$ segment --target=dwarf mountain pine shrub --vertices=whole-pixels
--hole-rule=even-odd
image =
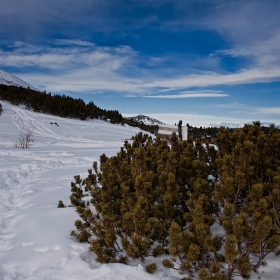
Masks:
[[[197,270],[200,279],[232,279],[234,275],[238,274],[245,278],[249,278],[252,270],[256,271],[264,261],[267,255],[273,252],[277,257],[280,253],[280,231],[279,227],[280,199],[280,135],[279,130],[272,125],[268,131],[264,132],[261,127],[259,122],[255,122],[252,126],[246,124],[243,128],[232,131],[224,128],[220,128],[216,142],[218,149],[215,162],[211,167],[215,169],[216,179],[212,193],[202,192],[212,185],[203,184],[200,178],[188,200],[189,210],[184,217],[187,223],[184,229],[176,224],[172,224],[169,230],[169,252],[173,261],[181,263],[181,269],[187,272],[189,277],[193,277],[193,271]],[[215,237],[214,228],[221,233]],[[210,205],[214,206],[213,211],[207,209]],[[170,263],[165,262],[166,267],[170,267]]]
[[[64,201],[60,200],[58,202],[58,206],[56,207],[61,208],[65,208],[66,207],[63,202]]]
[[[152,263],[146,266],[146,271],[151,274],[153,274],[157,269],[157,264],[156,263]]]
[[[223,128],[218,134],[217,145],[222,148],[219,151],[219,157],[216,161],[218,174],[220,179],[215,185],[214,198],[219,204],[219,213],[216,219],[222,227],[225,234],[223,239],[224,245],[224,251],[225,265],[229,279],[233,276],[233,272],[237,270],[243,278],[249,278],[251,270],[257,271],[260,266],[268,254],[273,253],[279,256],[280,252],[280,218],[279,220],[280,203],[280,134],[278,129],[271,125],[269,130],[265,133],[262,129],[259,122],[255,122],[252,126],[246,124],[243,129],[238,129],[231,133]],[[227,134],[228,140],[224,139]]]
[[[132,138],[132,143],[126,141],[118,154],[110,158],[105,155],[100,156],[100,172],[97,167],[97,163],[94,163],[93,169],[88,170],[88,177],[83,180],[77,175],[72,183],[72,190],[71,201],[76,207],[77,211],[82,219],[75,222],[77,230],[70,233],[82,242],[86,241],[90,243],[90,250],[96,254],[98,262],[114,262],[119,261],[119,256],[124,254],[128,257],[144,260],[146,256],[157,256],[168,252],[169,248],[168,234],[170,226],[175,223],[181,228],[185,228],[186,222],[184,216],[188,211],[187,201],[194,188],[199,188],[199,184],[208,184],[209,167],[199,159],[205,157],[204,147],[200,145],[195,146],[193,141],[185,142],[179,142],[175,134],[172,136],[171,148],[166,141],[161,141],[158,137],[155,141],[148,135],[140,133]],[[90,204],[96,208],[96,215],[86,203],[85,197],[91,196]]]
[[[100,158],[100,166],[95,162],[92,169],[88,169],[88,177],[82,180],[79,175],[75,176],[75,181],[71,183],[72,190],[71,201],[80,217],[75,223],[76,229],[70,233],[79,241],[90,243],[89,249],[95,253],[97,262],[119,262],[128,263],[129,258],[138,258],[143,262],[147,256],[158,256],[164,254],[168,257],[162,262],[165,267],[179,269],[187,274],[187,279],[191,279],[195,276],[201,279],[232,279],[236,273],[247,279],[252,270],[256,271],[264,262],[268,254],[280,255],[280,134],[278,129],[273,126],[266,130],[262,129],[258,121],[251,125],[246,125],[242,128],[233,130],[221,128],[218,133],[214,144],[209,144],[208,140],[195,139],[179,142],[174,133],[171,139],[171,145],[158,138],[154,140],[148,135],[140,133],[132,138],[131,142],[125,141],[117,155],[110,158],[103,154]]]

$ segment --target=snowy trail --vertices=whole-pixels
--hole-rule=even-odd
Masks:
[[[74,228],[74,221],[79,218],[73,207],[57,208],[58,200],[62,200],[67,205],[69,204],[70,186],[73,176],[79,174],[84,177],[94,161],[104,152],[108,157],[117,153],[124,140],[137,133],[140,129],[117,125],[113,125],[99,120],[83,121],[61,118],[49,115],[35,113],[9,104],[1,101],[4,111],[0,118],[0,280],[23,279],[35,280],[48,279],[81,279],[102,280],[125,279],[130,280],[151,279],[179,279],[184,277],[176,272],[163,269],[160,262],[158,262],[158,271],[153,275],[147,274],[143,267],[154,260],[150,259],[144,264],[140,264],[136,261],[131,265],[114,264],[102,265],[95,262],[93,253],[88,252],[88,244],[81,244],[71,237],[70,233]],[[36,138],[35,146],[30,149],[14,149],[15,138],[24,124],[33,124]],[[277,263],[263,268],[265,272],[260,279],[277,279]],[[59,126],[50,124],[56,122]]]

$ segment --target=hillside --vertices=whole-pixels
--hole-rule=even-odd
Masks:
[[[105,120],[111,123],[127,124],[131,126],[138,127],[144,130],[152,132],[154,129],[152,125],[149,125],[129,119],[124,118],[118,110],[110,110],[102,109],[95,105],[92,101],[87,104],[81,99],[77,99],[64,95],[52,95],[51,93],[41,92],[34,90],[29,87],[22,87],[0,84],[0,99],[8,101],[15,105],[23,105],[25,108],[33,110],[37,112],[46,113],[62,117],[79,119],[83,120],[90,119],[100,119]]]
[[[0,69],[0,84],[2,84],[10,86],[15,86],[20,87],[34,89],[32,90],[39,91],[36,88],[30,85],[24,81],[17,77]]]

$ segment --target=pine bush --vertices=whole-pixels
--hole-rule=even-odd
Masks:
[[[65,208],[66,207],[61,199],[60,201],[59,199],[58,204],[58,208]]]
[[[76,229],[70,233],[81,242],[89,242],[89,249],[95,253],[97,262],[119,262],[128,263],[130,258],[143,260],[150,255],[156,257],[163,254],[167,256],[162,263],[168,269],[178,268],[187,274],[188,279],[192,279],[195,273],[201,279],[232,279],[237,273],[244,278],[250,277],[251,271],[255,271],[265,263],[265,258],[270,254],[280,255],[280,132],[272,124],[269,129],[263,129],[258,121],[251,125],[246,125],[242,128],[231,130],[221,127],[215,140],[211,142],[205,138],[179,142],[175,134],[172,135],[170,144],[158,138],[153,140],[150,136],[140,133],[133,137],[131,142],[126,140],[116,156],[108,157],[103,154],[100,158],[100,166],[95,162],[92,169],[88,169],[88,177],[82,180],[79,175],[75,176],[75,181],[71,183],[71,201],[80,217],[75,223]]]
[[[157,269],[157,264],[156,263],[152,263],[146,266],[146,271],[151,274],[153,274]]]

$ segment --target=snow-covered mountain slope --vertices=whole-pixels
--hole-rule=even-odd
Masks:
[[[16,86],[20,87],[29,88],[38,91],[36,88],[30,85],[24,81],[17,77],[4,71],[0,69],[0,84]]]
[[[71,183],[74,179],[73,176],[79,174],[83,178],[87,176],[87,171],[103,152],[108,156],[114,155],[119,151],[125,140],[138,133],[140,129],[124,125],[115,125],[99,120],[90,120],[82,121],[74,119],[65,119],[50,115],[36,113],[22,108],[11,105],[7,102],[1,101],[4,109],[0,119],[0,279],[35,279],[39,280],[48,279],[119,280],[123,279],[132,280],[150,280],[165,279],[173,273],[162,268],[159,260],[159,270],[153,275],[148,274],[144,267],[154,260],[148,259],[144,264],[135,260],[131,265],[117,264],[100,264],[95,262],[95,255],[88,251],[89,244],[80,243],[70,235],[71,230],[75,229],[74,223],[79,217],[74,207],[57,208],[58,201],[62,200],[66,205],[70,205]],[[31,149],[18,149],[14,147],[15,140],[24,125],[30,125],[34,127],[36,141]],[[179,277],[174,279],[180,279],[179,274],[174,273]]]
[[[130,119],[136,122],[141,123],[141,122],[146,125],[160,125],[164,124],[164,123],[156,119],[143,115],[139,114],[141,115],[139,115],[132,117],[127,117],[127,119]]]

